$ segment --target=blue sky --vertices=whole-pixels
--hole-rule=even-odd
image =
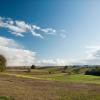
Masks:
[[[37,27],[41,28],[41,30],[36,28],[35,32],[43,37],[32,35],[31,29],[27,28],[24,32],[19,32],[24,35],[25,36],[20,36],[18,32],[12,31],[11,27],[7,26],[1,25],[0,30],[0,36],[5,38],[14,40],[19,46],[20,44],[20,49],[32,51],[30,52],[36,52],[36,58],[40,60],[41,60],[45,59],[44,63],[45,62],[50,59],[51,62],[55,62],[52,59],[63,59],[67,61],[72,60],[79,60],[78,63],[82,58],[82,60],[92,62],[89,60],[97,59],[95,55],[96,53],[99,49],[100,39],[100,11],[100,1],[98,0],[0,0],[0,14],[2,21],[3,19],[3,24],[8,22],[7,21],[12,21],[16,24],[16,21],[22,22],[23,20],[24,24],[39,26]],[[42,31],[42,29],[46,30],[47,28],[52,29],[47,32]],[[93,56],[91,58],[87,56],[87,52],[89,52],[90,53],[88,54]],[[99,64],[94,62],[93,62],[93,64]],[[88,60],[86,59],[84,58],[88,58]]]

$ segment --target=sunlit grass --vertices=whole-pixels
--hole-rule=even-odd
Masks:
[[[5,73],[3,74],[15,76],[17,77],[28,78],[34,79],[45,80],[49,80],[53,81],[51,80],[56,81],[65,81],[76,82],[87,83],[91,83],[100,84],[100,76],[86,75],[79,74],[73,75],[69,75],[61,73],[57,74],[53,74],[43,75],[32,75],[24,74],[26,75],[22,74],[15,74]]]
[[[69,81],[76,82],[89,83],[93,83],[100,84],[100,76],[84,75],[79,74],[75,75],[69,75],[61,74],[63,75],[55,76],[57,75],[53,76],[55,75],[52,76],[52,75],[48,77],[46,76],[42,78],[44,78],[50,80],[63,81]]]
[[[0,95],[0,100],[15,100],[13,97],[1,96]]]
[[[3,72],[5,73],[0,73],[5,75],[8,76],[12,76],[10,77],[15,76],[12,78],[17,78],[17,76],[19,80],[21,78],[28,79],[32,79],[34,85],[34,82],[36,80],[40,81],[40,85],[39,87],[34,87],[37,88],[38,94],[40,93],[41,96],[41,94],[45,88],[46,90],[47,88],[48,94],[46,94],[47,92],[44,92],[44,93],[46,97],[51,93],[54,91],[54,94],[52,94],[56,99],[54,100],[100,100],[100,94],[98,89],[93,87],[93,88],[92,90],[92,85],[95,86],[99,86],[95,84],[100,84],[100,76],[84,75],[82,74],[68,75],[65,73],[48,74],[37,75],[35,74],[36,75],[28,74],[29,73],[25,74],[21,73],[22,74],[16,73],[11,73]],[[52,83],[53,81],[55,86],[53,87],[52,88],[53,84],[50,84],[50,88],[49,86],[47,87],[46,85],[46,87],[41,85],[41,80],[50,80],[48,81],[47,82],[47,83],[52,81]],[[56,88],[55,81],[57,81],[57,83],[63,84],[65,85],[61,85],[57,87]],[[0,100],[15,100],[13,99],[9,99],[4,97],[4,99],[0,98]],[[82,83],[90,83],[88,84],[80,84]],[[69,85],[68,86],[66,85],[65,84],[65,83]],[[35,93],[33,90],[32,93]],[[90,86],[89,88],[87,87]],[[43,100],[45,99],[40,99]],[[22,81],[21,83],[23,83]],[[29,83],[31,83],[30,81]],[[33,84],[32,86],[34,86]],[[25,80],[24,81],[25,83]],[[58,82],[59,81],[61,82]],[[91,83],[93,84],[90,84]],[[36,83],[35,85],[36,86]]]

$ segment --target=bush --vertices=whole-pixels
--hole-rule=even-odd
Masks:
[[[100,76],[100,70],[95,69],[91,69],[93,70],[87,71],[86,70],[85,75],[93,75]]]

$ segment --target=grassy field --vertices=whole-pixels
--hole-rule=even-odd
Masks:
[[[10,71],[9,73],[9,71],[4,74],[11,75],[18,77],[21,77],[35,79],[46,80],[50,80],[53,81],[51,80],[56,81],[63,81],[70,82],[68,81],[73,82],[87,83],[100,84],[100,76],[86,75],[82,74],[84,73],[80,74],[73,74],[69,75],[66,73],[62,73],[59,69],[55,68],[47,68],[43,69],[35,69],[31,70],[31,72],[30,73],[23,71],[25,72],[17,71],[18,72],[14,71]],[[51,72],[53,73],[48,73]]]
[[[1,95],[0,100],[14,100],[14,98],[12,97],[2,96]]]
[[[35,69],[33,70],[29,73],[25,71],[16,71],[16,70],[11,71],[7,71],[0,74],[0,96],[4,96],[2,97],[0,97],[0,100],[100,100],[100,77],[98,76],[87,75],[81,74],[69,75],[66,73],[62,73],[58,70],[56,69],[50,68],[48,69]],[[47,72],[51,71],[54,73],[49,73]],[[12,98],[9,98],[10,97]]]
[[[75,82],[88,83],[94,83],[92,84],[96,83],[94,84],[100,84],[100,77],[99,76],[85,75],[78,74],[76,75],[70,75],[62,74],[58,74],[58,75],[44,76],[42,78],[50,80],[63,81],[68,81]]]
[[[80,74],[74,75],[68,75],[59,73],[59,74],[44,75],[34,75],[22,74],[18,74],[4,73],[4,74],[18,77],[27,78],[34,79],[45,80],[49,80],[53,81],[51,80],[56,81],[63,81],[70,82],[68,81],[73,82],[86,83],[100,84],[100,76],[85,75]]]

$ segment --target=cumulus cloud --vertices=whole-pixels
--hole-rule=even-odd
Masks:
[[[56,30],[51,28],[42,28],[36,25],[27,24],[26,22],[17,20],[12,20],[14,19],[8,18],[0,17],[0,27],[2,28],[6,28],[7,29],[13,34],[17,36],[19,36],[24,37],[24,33],[30,32],[31,33],[33,34],[31,35],[38,37],[43,38],[43,34],[40,34],[40,32],[41,32],[51,35],[56,33]]]
[[[7,61],[7,65],[10,66],[29,66],[33,64],[35,59],[35,53],[28,50],[19,49],[11,48],[0,46],[0,54],[4,55],[6,57]]]
[[[83,65],[100,65],[100,46],[98,45],[94,46],[87,46],[88,49],[84,55],[83,58],[80,59],[75,62],[74,64]]]
[[[59,58],[55,59],[45,59],[37,61],[37,63],[36,64],[40,66],[63,66],[67,64],[69,64],[68,60],[64,59],[60,59]]]
[[[29,66],[33,64],[34,64],[35,58],[36,53],[28,50],[22,49],[13,39],[9,39],[4,37],[0,37],[0,54],[6,57],[7,61],[7,65],[10,66]]]
[[[7,47],[5,46],[11,47],[15,47],[15,48],[20,46],[14,41],[15,40],[9,39],[5,37],[0,36],[0,46],[4,46]]]
[[[98,45],[96,46],[90,46],[88,47],[89,49],[88,53],[87,51],[87,56],[85,60],[84,60],[86,64],[92,65],[90,64],[95,65],[100,65],[100,46]]]
[[[41,31],[48,34],[55,35],[56,34],[56,30],[51,28],[47,28],[45,29],[41,29]]]

